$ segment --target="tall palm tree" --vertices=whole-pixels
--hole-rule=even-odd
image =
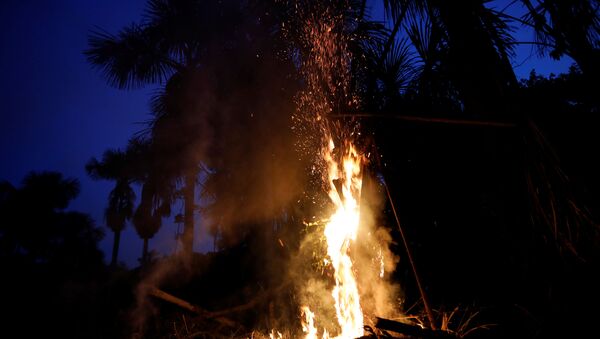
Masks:
[[[90,62],[102,70],[109,83],[119,88],[127,88],[143,86],[149,84],[162,84],[175,74],[187,73],[198,67],[201,44],[201,39],[198,35],[201,21],[193,17],[198,14],[193,1],[163,1],[157,0],[148,2],[145,19],[142,23],[134,24],[121,30],[117,35],[99,31],[93,33],[90,37],[89,42],[90,48],[85,52]],[[185,231],[186,235],[193,234],[193,219],[188,216],[193,213],[193,199],[187,199],[185,203],[186,207],[186,216]],[[190,242],[194,240],[189,236],[185,236],[184,249],[191,252]],[[193,198],[194,184],[185,188]],[[164,97],[166,90],[158,94]],[[147,206],[148,196],[143,202]],[[195,173],[187,173],[191,178]],[[173,142],[172,138],[166,142]],[[147,235],[141,238],[148,239]],[[165,162],[172,159],[164,159]]]
[[[130,140],[127,147],[126,154],[134,182],[141,185],[141,199],[131,218],[136,231],[143,241],[143,252],[140,260],[142,265],[148,263],[148,250],[149,240],[157,233],[161,226],[163,217],[170,216],[171,206],[178,196],[177,187],[177,179],[168,163],[164,162],[165,156],[159,153],[160,148],[155,146],[155,140],[140,136]]]
[[[101,179],[114,181],[115,185],[109,194],[108,201],[108,205],[105,210],[105,220],[108,227],[114,234],[113,246],[111,260],[111,266],[115,267],[117,263],[121,232],[126,228],[127,221],[132,218],[135,198],[135,193],[131,185],[135,177],[132,160],[128,158],[128,153],[117,149],[110,149],[105,151],[101,160],[93,158],[86,164],[86,171],[92,178],[97,180]]]
[[[142,192],[142,201],[136,210],[133,218],[133,222],[137,233],[143,240],[142,256],[140,260],[142,265],[145,265],[148,261],[148,247],[149,239],[153,237],[160,228],[161,224],[161,216],[158,212],[155,205],[155,195],[151,188],[152,184],[148,183],[143,185]]]
[[[153,101],[155,117],[151,123],[150,134],[153,139],[152,145],[159,150],[154,153],[163,157],[160,161],[169,168],[172,175],[183,179],[184,219],[183,252],[191,255],[193,244],[195,203],[198,166],[205,153],[202,131],[206,129],[206,119],[200,118],[213,108],[201,101],[203,97],[197,87],[197,78],[210,62],[219,62],[219,54],[248,37],[238,27],[244,23],[245,2],[235,1],[159,0],[148,0],[144,21],[126,27],[115,35],[100,31],[93,32],[89,40],[89,49],[85,52],[90,62],[102,71],[110,84],[122,89],[154,84],[165,85]]]

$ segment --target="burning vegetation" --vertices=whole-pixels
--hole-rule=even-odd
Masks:
[[[334,123],[329,115],[342,108],[355,109],[359,107],[358,95],[351,90],[351,64],[352,56],[348,49],[348,37],[344,29],[344,15],[331,13],[334,9],[324,7],[317,10],[298,11],[299,18],[307,24],[303,27],[302,44],[305,50],[301,66],[307,85],[297,96],[298,108],[295,116],[295,125],[303,155],[312,163],[315,185],[326,193],[329,201],[323,201],[317,197],[306,197],[318,202],[313,216],[306,223],[306,237],[302,242],[300,250],[317,254],[313,258],[320,274],[301,274],[311,279],[299,282],[298,290],[301,304],[302,328],[307,338],[329,338],[330,335],[337,338],[356,338],[364,335],[365,315],[378,311],[381,316],[388,315],[380,312],[400,307],[394,297],[394,288],[386,281],[385,269],[393,260],[388,248],[387,238],[378,235],[387,232],[378,226],[371,214],[380,212],[362,206],[363,177],[369,159],[354,145],[360,141],[360,128],[356,122]],[[303,271],[307,270],[305,261],[295,265]],[[299,255],[300,260],[305,260],[307,256]],[[360,282],[359,275],[365,278]]]
[[[519,1],[527,11],[519,20],[537,30],[541,54],[553,43],[552,55],[570,55],[577,63],[569,75],[518,82],[510,62],[515,42],[509,26],[512,20],[485,1],[382,1],[388,24],[371,20],[368,1],[244,1],[148,0],[144,19],[115,34],[93,31],[85,55],[115,88],[158,86],[151,100],[152,115],[145,129],[134,136],[123,150],[111,149],[85,166],[91,178],[114,181],[105,212],[106,226],[115,234],[111,263],[103,266],[97,245],[102,233],[84,215],[63,211],[79,191],[77,182],[54,173],[30,174],[21,187],[0,184],[0,212],[9,222],[0,229],[0,251],[11,275],[50,280],[50,286],[32,295],[37,298],[58,288],[67,299],[64,308],[85,309],[85,302],[98,308],[98,320],[92,312],[80,312],[88,327],[71,331],[74,337],[182,338],[489,338],[550,336],[556,321],[575,324],[580,310],[582,322],[590,324],[599,314],[584,307],[597,307],[600,228],[593,217],[598,211],[596,166],[568,154],[573,145],[589,145],[591,114],[599,111],[594,85],[600,73],[590,57],[597,61],[600,30],[595,1],[576,1],[572,7],[559,1]],[[121,234],[130,223],[144,242],[139,268],[129,269],[118,262]],[[173,220],[183,228],[177,232],[172,253],[161,255],[150,250],[160,228]],[[34,229],[45,236],[32,240],[16,226],[21,222],[36,225],[47,222],[49,230]],[[564,119],[547,118],[546,111],[574,119],[568,136],[561,136]],[[53,327],[73,311],[52,312],[44,324]],[[569,181],[558,155],[566,156],[578,181]],[[565,324],[556,333],[582,335],[591,326],[573,329]],[[542,96],[552,97],[542,111],[536,108]],[[199,228],[213,239],[200,245]],[[5,290],[18,289],[20,281],[11,279]],[[12,306],[23,304],[16,297],[7,296]],[[32,205],[41,217],[27,213]],[[89,275],[70,274],[88,269]]]

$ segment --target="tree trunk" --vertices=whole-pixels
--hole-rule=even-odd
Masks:
[[[143,249],[141,261],[141,265],[143,266],[147,263],[148,259],[148,244],[149,240],[148,238],[144,238],[143,241]]]
[[[184,196],[184,228],[182,242],[184,254],[185,256],[190,257],[192,253],[193,249],[194,225],[194,221],[195,189],[196,179],[195,172],[190,172],[192,173],[188,173],[185,179]]]
[[[116,267],[117,263],[118,253],[119,249],[120,239],[121,230],[116,230],[118,231],[114,231],[114,237],[111,262],[111,267]]]

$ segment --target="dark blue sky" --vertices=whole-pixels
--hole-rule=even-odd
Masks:
[[[81,194],[69,208],[91,214],[99,226],[103,224],[102,212],[112,183],[91,181],[84,172],[84,165],[93,156],[100,156],[106,148],[123,147],[131,135],[142,128],[141,122],[148,118],[148,99],[153,88],[125,91],[109,87],[99,73],[90,67],[82,53],[87,46],[87,33],[96,26],[113,33],[129,23],[140,20],[145,0],[119,1],[115,0],[93,1],[71,0],[3,0],[0,5],[0,179],[17,184],[28,171],[54,170],[79,179],[82,186]],[[542,74],[557,73],[567,70],[571,60],[556,61],[531,55],[531,46],[519,46],[514,62],[517,77],[527,77],[532,67]],[[120,258],[130,266],[136,265],[142,244],[131,226],[123,234]],[[166,224],[150,243],[152,248],[168,253],[174,250],[175,225]],[[520,28],[516,35],[519,41],[534,41],[532,32]],[[107,230],[101,246],[108,256],[112,242],[112,234]],[[374,18],[382,18],[380,2],[371,1],[374,5],[373,14]],[[197,238],[205,240],[196,248],[207,248],[211,240],[199,233]],[[517,5],[510,7],[510,13],[519,14],[523,10]],[[501,9],[507,1],[496,1],[494,5]]]

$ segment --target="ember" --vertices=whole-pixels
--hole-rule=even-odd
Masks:
[[[2,321],[0,338],[44,337],[166,339],[216,338],[245,339],[506,338],[588,338],[597,332],[596,320],[600,317],[600,161],[597,161],[600,63],[600,0],[183,0],[95,1],[8,1],[0,6],[2,77],[0,139],[0,281]]]
[[[325,291],[314,292],[314,288],[307,288],[309,302],[301,307],[302,325],[306,338],[318,338],[318,332],[323,339],[332,336],[338,338],[355,338],[363,336],[365,323],[364,308],[361,304],[361,293],[368,297],[369,311],[390,314],[389,310],[398,308],[392,307],[396,288],[383,280],[386,267],[390,268],[394,261],[387,248],[385,233],[373,224],[370,210],[361,206],[363,182],[363,167],[367,165],[367,157],[362,154],[356,145],[360,135],[357,123],[339,124],[330,120],[329,113],[342,107],[350,108],[359,106],[358,96],[350,90],[350,61],[352,57],[348,50],[349,37],[343,33],[343,16],[330,14],[329,8],[323,8],[318,21],[314,13],[299,13],[307,16],[303,40],[309,51],[302,65],[302,71],[307,80],[307,87],[298,95],[298,112],[295,117],[300,138],[300,145],[313,160],[318,183],[324,190],[332,207],[317,218],[323,226],[314,228],[314,232],[323,232],[315,236],[325,239],[323,258],[315,258],[323,262],[324,270],[331,271],[332,286],[322,295],[331,295],[330,299],[313,297]],[[356,273],[360,270],[366,285],[360,286]],[[327,311],[332,305],[335,318]],[[320,152],[311,154],[317,144]],[[331,324],[319,330],[319,324]]]

